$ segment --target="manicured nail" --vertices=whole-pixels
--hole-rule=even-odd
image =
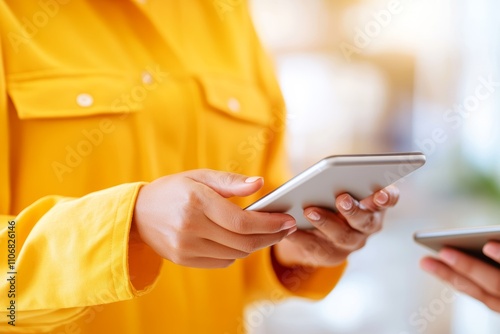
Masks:
[[[263,178],[259,176],[251,176],[253,177],[248,177],[245,181],[245,183],[253,183]]]
[[[457,254],[455,251],[447,249],[446,249],[439,251],[439,256],[442,260],[448,264],[454,266],[457,261]]]
[[[283,225],[282,224],[281,231],[284,230],[289,229],[296,226],[296,222],[293,220],[288,220],[290,221],[286,221]]]
[[[315,221],[319,221],[321,218],[320,214],[314,211],[312,211],[308,213],[307,216],[310,220]]]
[[[379,205],[383,205],[387,204],[389,200],[389,196],[388,195],[385,191],[380,191],[376,193],[374,197],[375,202]]]
[[[343,210],[348,211],[352,209],[353,205],[353,201],[351,197],[347,195],[341,200],[340,205]]]
[[[487,243],[483,248],[483,253],[490,257],[491,258],[496,259],[500,259],[500,244],[489,242],[491,243]]]

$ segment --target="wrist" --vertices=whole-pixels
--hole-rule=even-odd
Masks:
[[[143,183],[138,190],[135,200],[133,212],[131,222],[129,236],[129,244],[138,244],[145,243],[141,236],[139,224],[140,224],[140,220],[142,209],[143,202],[141,200],[141,194],[143,190],[145,185]]]
[[[130,231],[129,236],[129,244],[132,245],[144,243],[138,231],[136,223],[134,219],[132,219]]]
[[[144,188],[145,184],[141,184],[138,188],[134,200],[129,232],[127,257],[129,278],[135,295],[141,295],[150,290],[157,278],[162,264],[162,258],[141,238],[138,216],[138,205],[141,192]]]
[[[277,257],[277,250],[278,244],[271,247],[270,253],[272,266],[276,276],[282,285],[292,292],[296,290],[300,287],[300,283],[308,279],[318,268],[314,266],[311,266],[299,264],[283,264],[281,260]]]

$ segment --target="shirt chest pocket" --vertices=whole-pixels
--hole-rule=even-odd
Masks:
[[[90,73],[88,74],[74,74],[14,77],[7,77],[7,92],[10,100],[9,107],[10,146],[13,153],[12,164],[20,173],[19,183],[34,177],[51,180],[58,186],[64,187],[63,180],[73,182],[76,190],[81,181],[91,184],[90,174],[98,178],[100,172],[107,175],[101,179],[111,182],[118,183],[131,177],[129,170],[114,174],[122,179],[113,179],[114,175],[109,171],[132,164],[134,158],[131,152],[135,138],[134,119],[143,114],[143,100],[134,98],[136,87],[143,87],[140,75],[135,81],[132,76],[110,73]],[[41,183],[33,181],[38,186],[42,187]],[[29,171],[38,170],[36,175]],[[56,187],[50,191],[58,191]],[[66,191],[61,187],[60,192]]]
[[[109,114],[124,114],[138,111],[142,109],[141,98],[134,98],[133,93],[143,87],[140,79],[134,80],[132,76],[117,74],[77,74],[71,75],[39,76],[7,78],[7,92],[15,108],[19,120],[42,119],[62,119]]]
[[[228,77],[220,76],[212,76],[206,75],[199,78],[202,88],[205,101],[208,107],[217,114],[229,120],[251,123],[258,126],[267,126],[272,116],[273,102],[257,85]]]
[[[282,105],[279,98],[274,99],[267,94],[256,84],[241,81],[226,77],[212,76],[202,76],[200,80],[207,111],[204,115],[204,139],[207,165],[213,168],[240,172],[244,170],[233,166],[244,166],[250,171],[263,164],[271,146],[281,136],[285,129],[285,124]]]

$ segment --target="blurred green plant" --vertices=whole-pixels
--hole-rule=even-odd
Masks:
[[[500,180],[498,180],[498,174],[491,172],[487,172],[478,168],[465,159],[461,159],[459,163],[455,164],[456,168],[456,180],[457,190],[464,194],[485,197],[491,199],[500,201]]]

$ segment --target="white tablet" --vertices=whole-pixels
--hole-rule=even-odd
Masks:
[[[312,206],[321,207],[336,211],[335,204],[335,198],[342,193],[348,193],[358,200],[368,197],[373,193],[405,177],[425,164],[425,157],[422,153],[416,152],[408,153],[373,154],[359,155],[342,155],[326,157],[270,193],[249,206],[245,209],[266,212],[282,212],[290,214],[296,219],[298,227],[304,229],[313,228],[303,215],[303,209]]]

